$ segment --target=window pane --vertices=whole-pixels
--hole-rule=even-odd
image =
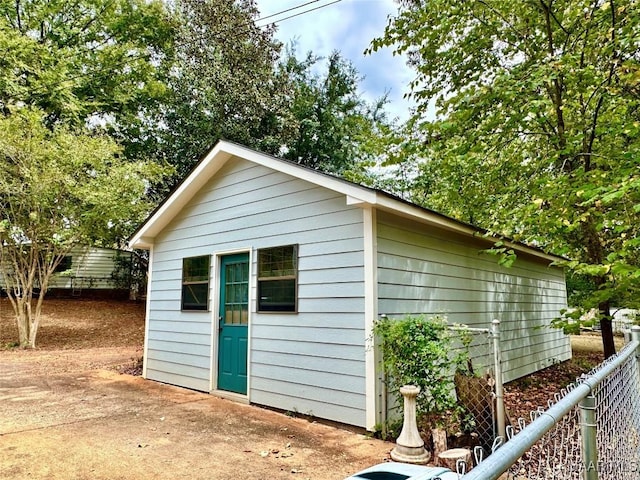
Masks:
[[[209,256],[203,256],[199,257],[183,258],[183,282],[208,282],[209,278]]]
[[[259,295],[258,306],[258,311],[273,311],[296,312],[296,279],[285,279],[283,280],[259,281],[258,284]]]
[[[246,324],[248,317],[248,292],[249,264],[245,262],[229,264],[225,266],[224,283],[224,324]]]
[[[200,283],[198,284],[191,284],[183,285],[182,292],[182,309],[187,310],[207,310],[208,306],[208,293],[209,287],[208,283]]]
[[[72,257],[70,256],[64,256],[61,261],[56,267],[53,272],[56,273],[64,272],[71,269],[72,265]]]
[[[297,245],[291,245],[289,246],[277,247],[259,250],[259,268],[258,277],[272,277],[295,276],[297,271]]]
[[[182,289],[182,310],[208,310],[209,274],[209,266],[210,256],[200,256],[198,257],[183,258]]]

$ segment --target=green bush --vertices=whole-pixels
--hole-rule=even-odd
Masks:
[[[399,405],[402,405],[402,396],[399,391],[401,386],[410,384],[419,386],[421,391],[416,400],[418,415],[439,414],[456,409],[454,381],[454,372],[465,364],[468,356],[463,348],[457,354],[453,347],[454,337],[448,329],[446,319],[439,317],[427,318],[410,316],[403,319],[395,320],[387,318],[381,318],[375,322],[373,331],[380,349],[388,389],[396,396]]]

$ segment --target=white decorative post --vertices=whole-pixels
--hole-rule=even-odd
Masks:
[[[424,448],[424,442],[421,437],[417,428],[416,415],[416,397],[420,391],[420,387],[412,385],[406,385],[400,388],[400,392],[404,398],[404,416],[403,427],[400,435],[396,441],[396,446],[391,452],[391,457],[394,461],[417,464],[425,464],[430,460],[431,456],[429,452]]]

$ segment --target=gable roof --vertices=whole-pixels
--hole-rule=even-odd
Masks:
[[[366,205],[426,224],[468,236],[486,235],[486,231],[407,201],[383,191],[364,186],[285,160],[266,154],[232,142],[221,140],[201,159],[191,172],[149,216],[145,221],[131,236],[128,243],[133,248],[149,249],[154,243],[153,239],[173,220],[201,188],[233,157],[241,158],[345,195],[348,205]],[[548,254],[537,248],[510,241],[504,241],[505,245],[518,251],[551,261],[561,260],[558,256]],[[496,241],[503,240],[488,235],[487,240]]]

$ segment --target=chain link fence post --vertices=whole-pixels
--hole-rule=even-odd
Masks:
[[[597,438],[596,407],[596,400],[594,396],[590,394],[579,403],[582,441],[582,454],[583,466],[585,474],[584,480],[598,480],[598,461]]]
[[[500,322],[497,318],[492,321],[492,329],[493,347],[494,359],[495,385],[496,405],[497,427],[497,437],[501,437],[506,441],[506,435],[504,395],[502,368],[501,352],[500,347]]]
[[[636,341],[640,342],[640,326],[634,324],[631,328],[631,341]],[[636,357],[640,363],[640,345],[636,351]]]

